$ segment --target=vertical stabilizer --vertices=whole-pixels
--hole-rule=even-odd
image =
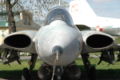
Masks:
[[[89,4],[87,0],[74,0],[70,2],[70,12],[76,13],[76,12],[80,13],[84,13],[86,15],[96,16],[95,12],[93,10]]]
[[[74,0],[70,2],[69,11],[71,15],[73,18],[74,23],[78,23],[81,21],[79,20],[82,20],[83,23],[84,19],[86,22],[86,19],[91,19],[92,17],[92,19],[96,17],[96,14],[95,13],[89,4],[87,0]],[[81,19],[80,19],[80,18],[81,18]],[[78,21],[79,21],[79,22],[78,22]]]

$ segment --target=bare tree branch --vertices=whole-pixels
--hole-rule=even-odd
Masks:
[[[15,0],[13,4],[12,3],[12,8],[18,1],[19,0]]]

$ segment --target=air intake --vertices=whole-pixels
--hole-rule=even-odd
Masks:
[[[23,48],[27,47],[31,44],[31,40],[27,35],[19,34],[15,34],[17,35],[8,36],[4,41],[5,44],[12,47],[19,48]]]
[[[113,42],[113,39],[110,37],[105,35],[95,34],[90,36],[89,36],[86,41],[86,42],[89,47],[96,48],[101,48],[110,46]]]

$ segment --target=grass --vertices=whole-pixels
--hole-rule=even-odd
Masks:
[[[90,58],[91,64],[95,66],[97,70],[97,80],[100,79],[105,79],[103,78],[108,79],[118,79],[119,78],[120,80],[120,75],[119,77],[120,71],[120,62],[115,63],[114,65],[106,63],[107,62],[103,62],[99,65],[95,65],[98,63],[99,59],[97,58]],[[22,61],[22,64],[20,65],[15,62],[9,65],[2,65],[4,64],[0,63],[0,78],[3,78],[15,80],[19,80],[21,77],[21,75],[23,68],[28,67],[29,67],[28,62],[29,61]],[[81,59],[77,59],[79,60],[76,60],[77,65],[81,67],[79,68],[83,69],[81,70],[84,71],[84,67]],[[38,60],[34,70],[35,72],[38,68],[39,70],[39,68],[42,63],[42,62]]]
[[[14,80],[20,80],[22,72],[23,69],[27,67],[28,68],[29,68],[28,61],[20,61],[23,63],[20,65],[16,62],[14,62],[9,65],[4,65],[1,61],[0,64],[0,78],[2,78]],[[38,68],[39,69],[40,66],[42,62],[38,60],[34,70],[35,72]]]
[[[95,66],[97,71],[96,72],[97,76],[96,74],[97,78],[97,80],[104,80],[102,79],[112,80],[110,79],[119,80],[120,79],[120,75],[119,77],[120,73],[120,62],[117,62],[113,64],[109,64],[103,61],[101,64],[97,65],[97,64],[99,60],[98,58],[90,58],[90,60],[91,64]],[[76,60],[76,63],[82,68],[80,69],[84,69],[83,65],[82,60]]]
[[[10,71],[14,69],[15,70],[21,70],[26,67],[29,67],[28,62],[29,61],[21,61],[22,64],[20,65],[16,62],[14,62],[9,65],[8,64],[6,65],[2,64],[2,61],[0,65],[0,70],[6,70]],[[35,70],[38,69],[42,62],[39,60],[38,59],[36,66],[35,65]]]
[[[117,43],[120,43],[120,38],[118,37],[116,37],[115,40]]]

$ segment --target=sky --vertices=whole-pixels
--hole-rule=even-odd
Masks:
[[[90,5],[98,16],[108,17],[119,18],[120,18],[120,0],[87,0]],[[67,0],[69,2],[72,0]]]
[[[87,0],[90,5],[93,9],[95,11],[96,15],[104,17],[108,17],[119,18],[120,20],[120,0]],[[26,5],[23,6],[27,8],[28,6],[32,13],[33,11],[33,14],[35,10],[35,14],[34,19],[40,21],[38,20],[42,18],[41,15],[38,19],[39,14],[38,16],[39,13],[37,14],[35,9],[31,9],[36,7],[35,6],[38,5],[40,3],[37,3],[37,5],[36,3],[36,2],[37,0],[34,0],[34,2],[30,3],[32,0],[27,0],[29,1],[24,0],[20,0],[24,2],[22,3]],[[67,1],[69,5],[69,1],[70,2],[73,0],[64,0],[62,1]],[[34,3],[35,4],[34,7],[33,6],[33,5],[30,4]],[[41,8],[41,9],[43,8],[39,7],[37,9]],[[47,0],[45,1],[50,1],[48,0]],[[51,1],[53,0],[49,0]]]
[[[120,0],[87,0],[90,5],[93,9],[97,15],[101,16],[110,17],[120,18]],[[63,1],[68,1],[69,2],[73,0],[65,0]],[[28,1],[24,0],[22,0],[26,3]],[[35,2],[35,1],[34,0],[34,2]],[[31,7],[32,7],[32,6],[31,5]]]
[[[105,17],[111,17],[116,18],[120,18],[120,0],[88,0],[88,1],[90,5],[93,9],[97,15]]]

